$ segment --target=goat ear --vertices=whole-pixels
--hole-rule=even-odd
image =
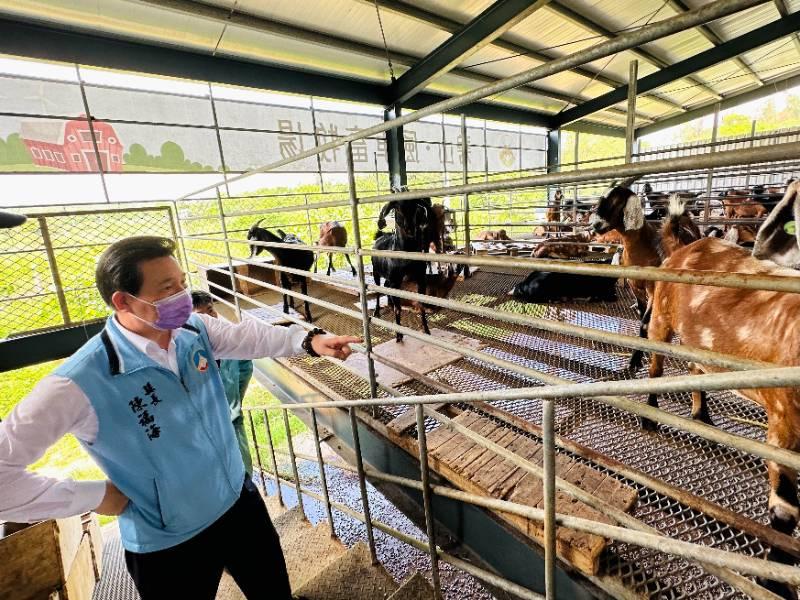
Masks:
[[[284,238],[286,237],[286,233],[281,229],[277,229],[277,231],[278,235],[282,238]]]
[[[626,202],[623,213],[623,226],[626,231],[633,230],[637,230],[642,228],[644,224],[644,215],[641,204],[640,198],[636,194],[631,194]]]

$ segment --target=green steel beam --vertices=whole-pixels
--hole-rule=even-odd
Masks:
[[[641,93],[652,90],[694,73],[738,56],[743,53],[775,41],[781,37],[792,34],[800,29],[800,12],[782,18],[679,62],[659,70],[652,74],[637,80],[637,90]],[[611,91],[563,112],[557,119],[557,125],[562,126],[624,101],[627,96],[628,84]],[[689,111],[679,116],[684,117],[693,111]]]
[[[542,7],[548,4],[550,0],[497,0],[443,43],[428,54],[391,84],[389,92],[390,105],[404,102],[430,84],[433,80],[451,70],[470,56]]]
[[[103,36],[91,32],[64,30],[42,25],[0,18],[0,53],[44,60],[56,61],[203,81],[325,97],[387,106],[387,86],[350,78],[239,60],[169,47]],[[459,110],[472,117],[521,123],[534,126],[549,127],[551,116],[544,113],[517,108],[512,106],[479,102]],[[404,105],[417,110],[446,97],[439,94],[423,93],[413,98]]]
[[[39,333],[0,341],[0,372],[4,372],[68,357],[76,351],[90,338],[101,331],[105,323],[105,319],[83,325]]]

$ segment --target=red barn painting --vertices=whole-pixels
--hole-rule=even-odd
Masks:
[[[34,164],[71,172],[98,172],[97,158],[88,122],[84,120],[48,121],[22,121],[20,128],[20,136],[32,157]],[[112,125],[99,121],[94,121],[93,125],[102,167],[105,172],[122,172],[122,163],[123,147]]]

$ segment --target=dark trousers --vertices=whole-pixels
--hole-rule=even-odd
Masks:
[[[263,501],[254,483],[247,476],[240,497],[224,515],[198,535],[174,547],[150,553],[125,552],[127,568],[143,600],[190,598],[194,600],[214,600],[223,570],[227,569],[248,600],[290,600],[291,596],[286,566],[277,534],[271,522]],[[185,500],[191,503],[191,496]]]

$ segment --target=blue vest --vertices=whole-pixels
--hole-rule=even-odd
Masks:
[[[82,445],[108,477],[131,502],[118,519],[124,549],[138,553],[153,552],[177,545],[195,536],[225,513],[240,496],[245,473],[221,379],[203,322],[194,315],[175,337],[180,377],[150,359],[126,339],[112,315],[101,333],[95,336],[54,372],[70,379],[86,394],[98,418],[98,434],[94,443]]]

